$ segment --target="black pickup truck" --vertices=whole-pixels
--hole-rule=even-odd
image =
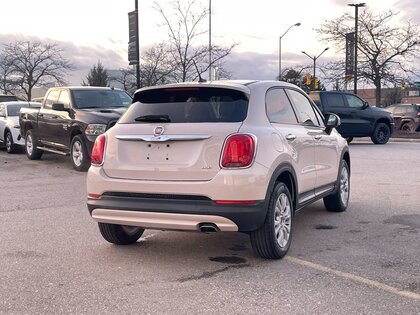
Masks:
[[[394,129],[394,122],[391,114],[383,109],[369,106],[367,102],[355,94],[345,92],[325,91],[315,91],[309,93],[309,96],[319,108],[324,115],[327,113],[335,113],[341,118],[341,124],[336,130],[350,143],[354,137],[370,137],[373,143],[378,144],[383,144],[387,143]]]
[[[74,168],[79,171],[86,171],[90,165],[90,156],[96,137],[112,127],[131,104],[132,99],[124,90],[102,87],[55,87],[49,89],[40,109],[26,108],[21,110],[19,121],[21,134],[25,139],[25,153],[30,160],[40,159],[44,151],[65,155],[70,155]]]

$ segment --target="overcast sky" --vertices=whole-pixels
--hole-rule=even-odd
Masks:
[[[346,12],[353,14],[355,9],[346,5],[354,0],[347,1],[335,0],[295,0],[291,1],[271,0],[246,1],[242,0],[212,0],[212,42],[218,44],[228,44],[234,42],[238,44],[230,58],[228,67],[234,79],[274,79],[278,71],[278,45],[279,37],[291,25],[300,22],[301,26],[292,28],[282,40],[282,62],[285,67],[292,64],[310,64],[311,60],[300,52],[304,50],[311,55],[317,55],[328,45],[320,42],[314,29],[326,20],[335,18]],[[57,41],[65,50],[67,56],[78,66],[78,71],[69,78],[72,84],[79,84],[92,65],[100,59],[107,69],[127,67],[128,18],[127,13],[134,10],[134,0],[74,0],[70,1],[56,0],[0,0],[2,15],[0,22],[0,45],[15,40],[32,40],[36,39]],[[154,0],[139,0],[139,21],[141,50],[166,40],[168,34],[162,23],[162,18],[154,8]],[[400,12],[399,18],[403,22],[409,19],[420,25],[420,0],[366,0],[367,8],[375,13],[393,9]],[[337,57],[333,47],[320,58],[326,59]],[[204,7],[208,6],[210,0],[197,0]],[[168,0],[155,0],[164,7]],[[207,43],[209,39],[204,36],[203,43]]]

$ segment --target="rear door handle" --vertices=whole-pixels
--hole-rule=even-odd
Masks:
[[[42,114],[38,114],[38,117],[42,117],[41,118],[45,116]]]
[[[296,135],[292,134],[288,134],[284,137],[288,140],[291,141],[296,139]]]
[[[58,119],[58,116],[55,115],[50,118],[54,119]]]
[[[322,135],[316,135],[313,137],[317,140],[320,140],[322,137]]]

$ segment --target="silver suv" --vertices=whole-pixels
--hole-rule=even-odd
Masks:
[[[338,116],[331,114],[324,118],[317,108],[302,90],[293,85],[275,81],[218,81],[206,83],[183,83],[141,89],[136,92],[131,106],[114,127],[98,137],[93,149],[87,180],[88,208],[93,219],[98,222],[100,231],[105,240],[115,244],[135,243],[146,229],[176,230],[210,232],[223,231],[236,231],[249,233],[254,252],[260,257],[278,259],[286,254],[290,246],[296,211],[322,197],[328,211],[340,212],[346,210],[349,198],[350,178],[350,159],[347,143],[334,128],[340,124]]]

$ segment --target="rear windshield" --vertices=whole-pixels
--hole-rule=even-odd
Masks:
[[[193,123],[210,122],[241,122],[246,118],[248,106],[248,97],[242,92],[235,90],[223,88],[203,87],[183,87],[181,88],[165,88],[142,91],[135,94],[133,104],[125,114],[121,118],[119,123],[140,123],[161,122],[182,123],[189,122]]]
[[[18,101],[18,98],[16,96],[10,95],[11,96],[5,95],[0,95],[0,102],[16,101]]]
[[[30,107],[27,105],[11,105],[7,106],[7,112],[8,116],[19,116],[19,112],[21,108],[28,107]]]
[[[117,90],[85,90],[72,90],[74,102],[75,107],[80,109],[91,108],[98,108],[121,107],[126,107],[130,106],[132,100],[130,96],[126,92]]]

